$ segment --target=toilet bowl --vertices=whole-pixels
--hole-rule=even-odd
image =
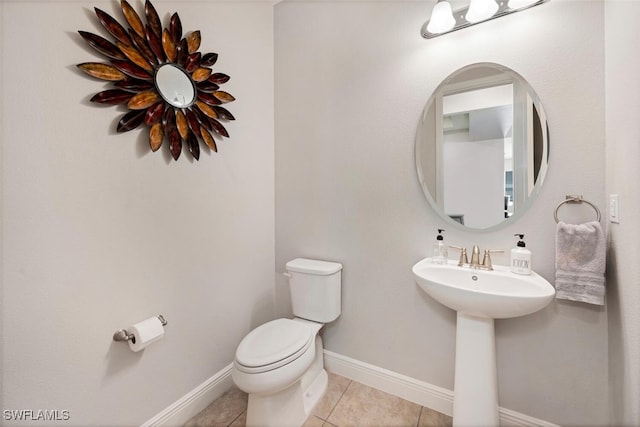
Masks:
[[[329,377],[324,369],[322,340],[319,333],[324,324],[334,320],[340,315],[341,264],[300,258],[287,263],[287,275],[290,279],[293,311],[296,317],[292,319],[280,318],[259,326],[247,334],[238,346],[232,370],[232,379],[239,388],[249,394],[246,426],[277,427],[301,427],[326,390]]]

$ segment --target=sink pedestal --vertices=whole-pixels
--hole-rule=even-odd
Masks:
[[[494,319],[466,314],[457,312],[455,363],[453,427],[480,426],[499,426],[498,393],[495,342]]]

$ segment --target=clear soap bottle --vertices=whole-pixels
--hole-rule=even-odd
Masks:
[[[438,229],[438,234],[436,238],[436,241],[433,246],[432,261],[435,264],[446,264],[448,261],[448,250],[447,245],[444,244],[444,236],[441,234],[446,230],[442,229]]]

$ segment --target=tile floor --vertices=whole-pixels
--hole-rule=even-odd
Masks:
[[[451,417],[364,385],[341,376],[330,373],[327,391],[303,427],[386,427],[390,426],[415,427],[449,427],[453,424]],[[187,422],[183,427],[245,427],[246,418],[247,394],[233,387],[200,413]]]

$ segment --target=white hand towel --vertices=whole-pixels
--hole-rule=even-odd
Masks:
[[[595,221],[582,224],[570,224],[559,222],[556,228],[556,298],[577,301],[604,306],[605,287],[604,282],[604,274],[606,262],[606,241],[600,223]]]

